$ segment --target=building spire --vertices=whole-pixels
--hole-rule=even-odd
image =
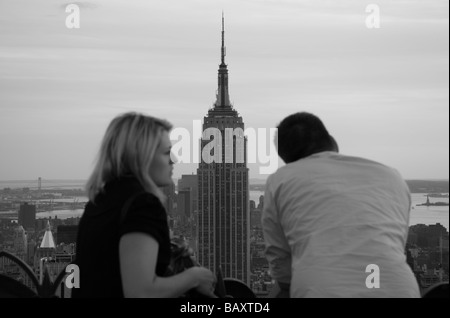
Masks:
[[[53,236],[51,230],[50,222],[48,220],[47,227],[47,228],[41,243],[40,248],[55,248],[55,244]]]
[[[225,58],[226,52],[224,34],[225,33],[224,28],[224,14],[222,10],[222,33],[221,56],[221,64],[219,65],[218,78],[218,88],[216,97],[215,108],[218,108],[222,109],[227,108],[227,109],[231,108],[231,104],[229,99],[228,86],[228,73],[227,66],[225,63]]]
[[[225,34],[224,27],[224,13],[222,10],[222,38],[221,55],[221,64],[224,65],[225,65],[225,60],[226,50],[224,42],[224,32]]]

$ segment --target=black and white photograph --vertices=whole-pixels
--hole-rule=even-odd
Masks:
[[[208,314],[237,313],[281,314],[281,298],[449,298],[449,1],[443,0],[83,0],[0,0],[0,298],[175,298],[171,312]],[[286,306],[298,306],[298,300],[291,300]]]

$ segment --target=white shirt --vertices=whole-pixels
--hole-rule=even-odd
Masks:
[[[406,261],[404,250],[407,239],[411,201],[408,187],[397,171],[375,162],[360,158],[346,156],[333,152],[322,152],[286,165],[269,177],[266,187],[262,224],[266,243],[266,256],[269,262],[272,277],[280,283],[291,283],[290,292],[291,297],[420,297],[419,289],[414,275]],[[379,271],[379,288],[369,288],[366,286],[376,286],[376,272],[366,269],[369,264],[377,264]]]

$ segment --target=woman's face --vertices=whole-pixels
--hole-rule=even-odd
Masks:
[[[171,178],[173,169],[173,163],[171,160],[171,143],[168,132],[164,131],[161,137],[161,141],[156,151],[152,162],[150,166],[150,175],[155,184],[160,187],[169,185],[173,182]]]

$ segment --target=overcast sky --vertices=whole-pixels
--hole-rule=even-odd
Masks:
[[[287,115],[300,111],[307,111],[318,115],[338,141],[342,153],[369,158],[397,168],[405,179],[449,179],[449,37],[448,0],[226,0],[110,0],[73,2],[50,0],[0,0],[0,180],[42,179],[86,179],[90,174],[100,141],[109,122],[119,113],[137,111],[168,119],[176,127],[192,128],[192,120],[202,120],[215,100],[218,67],[220,63],[221,15],[224,9],[230,98],[248,128],[273,128]],[[71,2],[79,5],[81,17],[79,30],[66,28],[66,8]],[[381,28],[369,29],[366,25],[366,6],[373,3],[381,9]],[[174,177],[195,171],[196,164],[177,164]],[[264,178],[255,165],[250,165],[250,178]]]

